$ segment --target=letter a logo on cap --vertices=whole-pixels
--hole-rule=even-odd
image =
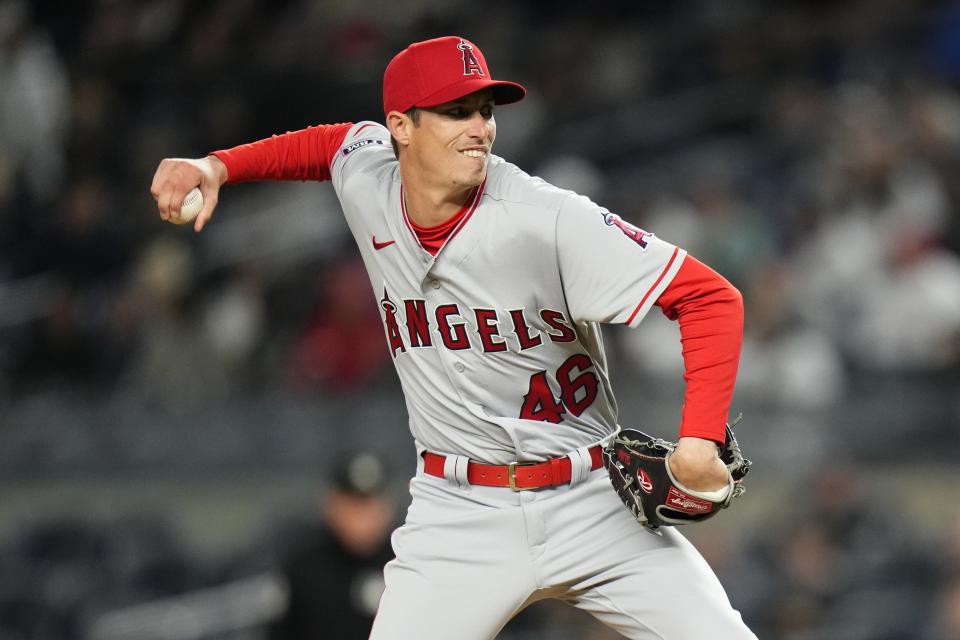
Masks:
[[[475,74],[481,76],[485,76],[483,69],[474,54],[472,44],[461,39],[456,48],[461,49],[464,68],[463,76]]]

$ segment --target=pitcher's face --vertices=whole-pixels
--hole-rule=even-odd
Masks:
[[[486,89],[434,107],[421,108],[419,126],[410,127],[406,161],[412,162],[418,170],[429,173],[428,181],[436,183],[447,183],[456,188],[475,187],[485,180],[489,156],[496,134],[496,123],[493,115],[495,103],[491,91]]]

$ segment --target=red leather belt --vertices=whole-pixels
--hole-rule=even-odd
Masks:
[[[467,480],[472,485],[499,487],[508,487],[516,491],[558,486],[569,483],[571,478],[571,459],[565,456],[541,462],[515,462],[504,465],[490,465],[469,461],[467,468]],[[425,451],[423,455],[424,463],[424,472],[435,477],[444,478],[444,467],[446,456]],[[595,445],[589,449],[592,471],[600,468],[603,464],[600,445]]]

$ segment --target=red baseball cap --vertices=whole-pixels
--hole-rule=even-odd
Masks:
[[[480,49],[466,39],[454,35],[414,43],[396,55],[388,65],[384,73],[383,88],[384,114],[395,111],[404,112],[413,107],[429,107],[448,102],[482,89],[492,88],[495,104],[508,104],[521,100],[526,94],[525,87],[512,82],[492,80],[485,59]]]

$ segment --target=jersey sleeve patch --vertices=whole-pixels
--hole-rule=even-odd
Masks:
[[[334,155],[331,169],[333,184],[338,196],[342,198],[344,185],[349,175],[364,172],[373,168],[395,160],[390,144],[390,134],[382,124],[370,121],[364,121],[355,124],[348,133]]]
[[[385,141],[381,139],[373,139],[367,138],[352,143],[342,148],[341,152],[343,156],[347,156],[352,152],[370,145],[386,145]]]
[[[685,254],[683,250],[624,220],[619,216],[581,196],[573,196],[564,201],[557,220],[557,254],[568,308],[576,321],[636,325],[642,320],[664,287],[670,282]]]
[[[630,223],[623,220],[619,215],[610,212],[602,209],[604,223],[609,226],[618,228],[625,236],[637,244],[641,250],[646,251],[654,234],[641,229]]]
[[[370,121],[364,121],[355,124],[347,134],[341,144],[340,153],[336,155],[342,158],[358,150],[372,147],[389,146],[390,135],[388,131],[382,124]]]

